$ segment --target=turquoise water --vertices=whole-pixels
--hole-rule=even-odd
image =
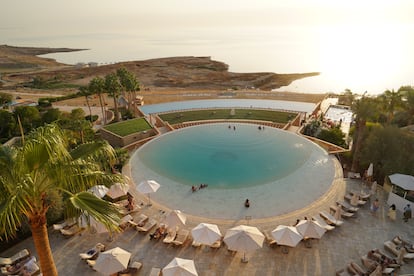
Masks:
[[[310,148],[305,146],[303,140],[298,136],[294,136],[289,133],[268,128],[260,131],[256,125],[237,125],[235,131],[232,125],[219,124],[191,128],[176,132],[170,135],[166,135],[142,148],[137,155],[145,165],[161,175],[166,175],[173,180],[189,186],[204,183],[213,188],[223,188],[230,189],[262,184],[282,178],[296,170],[308,159],[311,152]]]
[[[305,207],[322,196],[331,185],[335,175],[333,158],[317,145],[293,133],[268,127],[260,131],[257,125],[245,124],[232,124],[229,130],[229,124],[220,123],[186,128],[165,134],[149,142],[135,152],[130,161],[134,183],[147,179],[154,179],[161,184],[160,190],[151,195],[151,199],[173,209],[179,209],[186,213],[210,218],[231,219],[240,219],[248,215],[254,218],[271,217]],[[207,188],[191,193],[191,185],[208,184]],[[251,208],[244,208],[243,203],[247,197],[252,203]]]

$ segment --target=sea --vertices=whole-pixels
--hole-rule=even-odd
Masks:
[[[270,72],[282,74],[295,73],[320,72],[320,76],[310,77],[295,81],[290,85],[274,90],[281,91],[312,93],[340,93],[348,89],[357,94],[366,93],[376,95],[406,85],[414,85],[412,68],[414,68],[414,24],[392,24],[382,25],[377,22],[360,24],[345,21],[333,24],[334,18],[315,23],[318,19],[299,18],[299,15],[283,13],[283,6],[274,7],[267,13],[258,6],[250,12],[236,13],[220,13],[215,10],[203,12],[209,7],[186,1],[188,9],[202,6],[203,14],[194,9],[182,15],[180,13],[184,6],[171,3],[157,2],[157,9],[150,9],[148,3],[128,1],[131,7],[121,6],[115,1],[97,2],[104,7],[109,3],[114,5],[104,10],[82,2],[79,7],[68,3],[58,3],[48,0],[21,6],[12,1],[6,0],[10,12],[5,12],[0,21],[0,44],[19,46],[50,47],[62,47],[86,49],[78,52],[48,54],[43,56],[68,64],[95,62],[101,65],[127,61],[179,56],[208,56],[215,60],[227,63],[231,72]],[[214,7],[224,6],[234,11],[236,6],[223,3]],[[297,10],[307,15],[308,10],[301,9]],[[371,13],[360,17],[370,19]],[[327,14],[320,14],[320,19]],[[168,13],[174,9],[175,13]]]

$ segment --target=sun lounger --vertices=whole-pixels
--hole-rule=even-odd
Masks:
[[[330,231],[336,228],[335,227],[335,226],[327,224],[325,220],[319,215],[317,215],[311,218],[315,221],[321,226],[328,231]]]
[[[163,240],[163,242],[169,244],[176,238],[177,232],[177,228],[175,227],[173,228],[172,228],[167,231],[167,235]]]
[[[53,230],[58,231],[62,230],[60,229],[65,229],[69,228],[77,223],[75,219],[68,219],[66,220],[61,223],[57,224],[53,224]]]
[[[21,260],[11,265],[2,266],[0,269],[1,273],[4,275],[16,275],[20,274],[23,269],[27,269],[26,266],[28,263],[32,262],[36,262],[36,258],[33,256],[32,256],[29,258],[21,259]]]
[[[222,238],[218,239],[217,241],[210,245],[210,248],[217,249],[221,247],[222,243]]]
[[[357,272],[357,275],[368,275],[368,272],[363,268],[361,266],[354,262],[351,262],[349,265],[353,270]]]
[[[397,235],[391,240],[398,246],[403,246],[408,252],[409,253],[414,253],[414,245],[410,241],[402,239],[401,237]]]
[[[366,200],[362,200],[357,194],[358,198],[357,202],[356,202],[358,206],[362,206],[366,204],[367,202]],[[345,199],[349,201],[351,205],[353,205],[352,203],[352,199],[353,195],[349,193],[350,194],[345,195],[344,198]]]
[[[371,259],[366,256],[368,255],[365,255],[361,257],[361,261],[364,267],[369,271],[374,271],[377,266],[380,265],[378,262]],[[398,265],[394,267],[388,267],[382,268],[382,274],[388,275],[392,273],[395,269],[397,267],[399,267],[399,265]]]
[[[10,265],[14,265],[13,264],[29,257],[30,257],[30,252],[26,249],[24,249],[15,254],[10,257],[6,258],[0,257],[0,266]]]
[[[341,226],[344,222],[342,220],[338,220],[333,216],[327,212],[325,211],[321,211],[320,214],[320,216],[326,220],[328,224],[334,225],[337,226]]]
[[[341,217],[344,218],[349,218],[354,217],[355,213],[349,212],[346,211],[342,209],[341,212]],[[338,211],[337,210],[337,208],[342,208],[339,206],[330,206],[330,209],[334,212]]]
[[[339,269],[341,270],[337,270],[335,275],[338,276],[353,276],[356,274],[352,274],[348,273],[349,272],[345,269]]]
[[[142,267],[142,263],[137,261],[135,261],[127,268],[130,269],[132,273],[137,273]]]
[[[144,226],[145,222],[148,220],[148,216],[144,214],[140,214],[137,218],[134,218],[128,222],[131,226],[135,227],[140,226],[140,227]]]
[[[99,253],[105,250],[105,246],[101,243],[97,243],[94,247],[89,249],[88,251],[84,253],[80,253],[79,256],[84,260],[92,259],[96,259],[98,257]]]
[[[25,262],[23,269],[19,275],[28,275],[29,276],[36,275],[40,274],[40,267],[38,266],[36,258],[32,257],[34,258],[30,259],[26,264]],[[24,274],[23,273],[24,271]]]
[[[60,231],[64,236],[69,237],[74,235],[82,231],[84,229],[80,227],[76,224],[67,229],[61,229]]]
[[[187,239],[189,235],[190,232],[188,230],[184,229],[179,229],[179,231],[177,233],[176,237],[172,242],[172,244],[177,245],[183,245]]]
[[[270,235],[269,234],[267,231],[263,231],[263,233],[265,237],[267,244],[271,247],[277,245],[277,243],[275,239]]]
[[[152,268],[150,272],[149,276],[160,276],[161,274],[161,269],[159,268]]]
[[[410,260],[414,259],[414,253],[407,253],[407,252],[405,248],[398,248],[396,244],[391,241],[385,241],[384,244],[384,248],[389,251],[394,255],[399,258],[401,258],[401,257],[405,260]]]
[[[124,229],[130,225],[129,221],[133,221],[133,217],[131,215],[127,214],[126,216],[122,217],[120,222],[119,224],[119,228],[120,226],[123,230]]]
[[[138,226],[136,228],[137,231],[146,233],[147,232],[157,225],[157,221],[151,218],[148,219],[148,220],[142,227]]]
[[[359,208],[351,205],[347,202],[343,201],[337,201],[336,203],[339,205],[345,210],[349,212],[355,212],[359,210]]]
[[[194,247],[201,247],[202,244],[197,242],[193,240],[192,245]]]

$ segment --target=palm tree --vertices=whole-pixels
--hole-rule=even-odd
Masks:
[[[402,95],[404,100],[403,101],[404,109],[407,114],[408,122],[407,120],[407,125],[411,125],[413,123],[414,117],[414,87],[408,86],[404,86],[400,88],[399,91]]]
[[[352,149],[352,153],[353,158],[352,162],[351,171],[355,172],[357,170],[359,163],[359,158],[365,132],[366,124],[367,120],[372,119],[376,115],[377,111],[377,103],[375,99],[362,96],[363,97],[355,101],[351,107],[353,111],[356,116],[356,130],[354,136],[354,143]]]
[[[91,93],[89,90],[89,87],[80,87],[79,90],[80,95],[83,95],[85,98],[89,112],[90,120],[88,121],[92,122],[92,113],[90,104],[89,99],[89,97]]]
[[[106,123],[106,115],[105,111],[103,98],[103,94],[105,91],[105,82],[103,78],[99,77],[96,77],[92,79],[89,84],[88,89],[91,93],[96,94],[98,95],[101,108],[102,116],[102,125],[105,125]]]
[[[108,202],[98,198],[85,190],[99,183],[109,185],[114,182],[122,181],[122,176],[118,174],[105,173],[101,168],[101,164],[95,161],[103,155],[107,156],[107,160],[114,161],[114,150],[106,143],[97,143],[83,144],[72,150],[68,150],[66,140],[62,130],[55,123],[38,128],[30,133],[21,147],[0,147],[0,237],[7,240],[14,237],[20,226],[25,222],[29,224],[43,275],[58,275],[52,254],[47,231],[47,220],[46,213],[55,203],[49,198],[57,193],[65,202],[65,217],[77,217],[81,214],[86,214],[101,222],[111,231],[119,230],[117,224],[119,220],[119,211],[115,206]]]
[[[135,76],[130,72],[124,68],[120,68],[116,72],[119,79],[120,83],[125,91],[128,92],[128,108],[130,111],[132,107],[132,103],[134,103],[134,113],[132,114],[136,114],[135,110],[136,106],[135,107],[136,97],[136,91],[140,91],[140,88],[139,83]]]
[[[389,124],[393,121],[395,111],[402,106],[402,96],[400,92],[399,91],[395,92],[394,90],[386,90],[385,92],[378,97],[382,102],[382,106],[383,110],[387,113],[387,123]]]
[[[115,120],[117,122],[119,121],[118,100],[120,93],[122,87],[115,73],[112,73],[105,76],[105,88],[108,93],[114,100],[114,104]]]

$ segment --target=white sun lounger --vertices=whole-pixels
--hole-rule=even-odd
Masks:
[[[163,239],[163,243],[167,243],[168,244],[172,243],[176,237],[177,233],[177,227],[176,227],[169,229],[167,232],[167,236]]]
[[[6,258],[0,257],[0,266],[11,265],[21,260],[29,257],[30,256],[30,252],[26,249],[24,249],[15,254],[10,257],[4,257]]]
[[[384,244],[384,248],[386,249],[396,256],[399,257],[401,250],[404,250],[405,252],[403,256],[403,259],[406,260],[410,260],[414,259],[414,253],[405,253],[407,252],[405,248],[400,248],[402,249],[397,248],[397,245],[391,241],[385,241]]]
[[[334,225],[337,226],[341,226],[344,222],[345,221],[335,219],[335,217],[330,214],[329,213],[325,211],[321,211],[320,214],[320,216],[326,220],[328,224]]]
[[[315,215],[315,216],[311,218],[315,221],[321,226],[328,231],[330,231],[336,228],[335,227],[335,226],[327,224],[325,220],[319,215]]]
[[[137,231],[146,233],[147,232],[157,225],[157,221],[155,219],[151,218],[149,218],[147,222],[142,227],[138,226],[136,228]]]
[[[185,229],[180,229],[177,233],[176,237],[172,242],[172,244],[177,245],[183,245],[187,239],[189,235],[189,231]]]
[[[134,227],[140,226],[140,227],[144,226],[146,221],[149,219],[148,216],[144,214],[140,214],[137,218],[133,218],[132,220],[128,221],[129,224]]]
[[[351,212],[355,212],[359,210],[359,208],[351,205],[347,202],[343,201],[337,201],[336,203],[341,206],[342,206],[344,210]]]

